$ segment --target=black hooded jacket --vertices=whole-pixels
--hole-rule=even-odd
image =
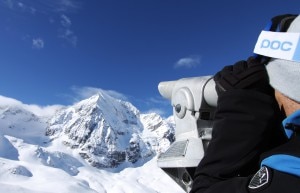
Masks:
[[[275,98],[253,90],[246,90],[239,89],[228,91],[219,96],[217,110],[215,116],[213,128],[212,139],[204,157],[199,164],[195,172],[193,185],[191,193],[247,193],[252,192],[275,193],[281,193],[286,192],[293,193],[300,192],[300,178],[274,170],[270,168],[262,168],[260,172],[260,158],[264,158],[277,152],[286,152],[286,149],[290,149],[290,153],[300,155],[300,140],[294,140],[288,141],[282,127],[283,116],[279,109]],[[255,172],[258,182],[264,182],[260,177],[265,175],[264,171],[268,173],[270,179],[266,185],[256,184],[254,176]],[[299,145],[297,146],[291,147],[293,142]]]

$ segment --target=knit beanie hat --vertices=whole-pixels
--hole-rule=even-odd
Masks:
[[[293,20],[287,31],[289,33],[283,32],[274,32],[277,34],[285,35],[284,39],[277,38],[276,41],[273,39],[270,51],[271,52],[280,48],[280,50],[276,53],[269,55],[272,59],[270,61],[266,66],[267,72],[269,77],[270,83],[272,87],[280,92],[284,95],[300,103],[300,15]],[[294,41],[289,41],[291,36],[295,36]],[[265,46],[266,45],[271,42],[265,42]],[[291,51],[293,53],[287,53]],[[283,54],[285,56],[279,56]],[[267,55],[266,53],[262,55]],[[263,41],[268,39],[264,39]]]

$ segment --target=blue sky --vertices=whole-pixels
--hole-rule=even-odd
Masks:
[[[188,77],[210,75],[214,74],[224,66],[246,58],[251,55],[258,35],[270,18],[278,14],[293,13],[297,14],[300,10],[300,2],[293,0],[262,0],[258,1],[244,0],[230,0],[224,1],[206,0],[81,0],[0,0],[0,63],[1,67],[0,84],[0,95],[17,99],[27,104],[35,104],[43,106],[56,104],[69,105],[92,94],[99,89],[107,90],[129,101],[143,112],[154,110],[166,116],[172,112],[168,102],[161,97],[157,89],[158,82]]]

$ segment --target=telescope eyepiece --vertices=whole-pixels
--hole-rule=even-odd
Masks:
[[[181,109],[181,105],[179,104],[178,103],[175,107],[175,111],[178,113],[180,113]]]

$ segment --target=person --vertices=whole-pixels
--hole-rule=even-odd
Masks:
[[[196,169],[194,176],[191,193],[249,193],[253,192],[264,193],[300,193],[300,40],[300,15],[284,14],[272,18],[270,23],[259,37],[255,49],[256,54],[245,61],[240,61],[232,65],[226,66],[220,71],[214,75],[218,97],[218,101],[213,125],[212,138],[203,158]]]

